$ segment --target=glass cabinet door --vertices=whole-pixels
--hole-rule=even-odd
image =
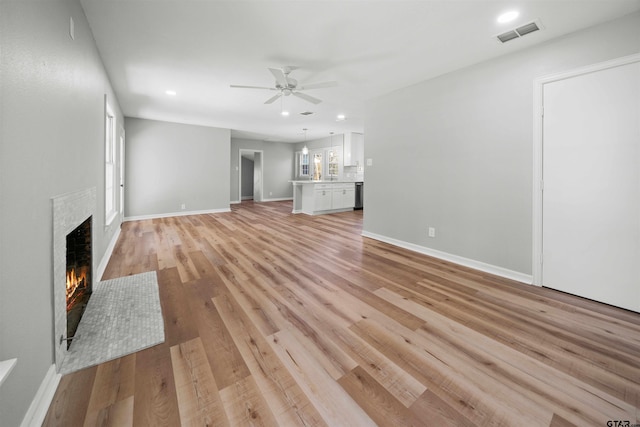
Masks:
[[[328,176],[331,178],[338,178],[339,172],[339,158],[338,153],[335,149],[328,150]]]
[[[313,156],[313,180],[321,180],[322,178],[322,164],[323,158],[322,153],[314,153]]]

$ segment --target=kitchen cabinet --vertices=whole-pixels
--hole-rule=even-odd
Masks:
[[[356,166],[361,169],[364,165],[364,135],[359,133],[350,132],[344,134],[343,152],[344,166]]]
[[[355,203],[355,182],[301,181],[291,181],[294,187],[293,213],[302,213],[313,215],[353,210]]]
[[[333,205],[332,200],[333,200],[332,195],[333,190],[326,185],[318,185],[314,190],[314,211],[322,211],[331,210]]]
[[[342,185],[336,184],[332,191],[332,208],[335,209],[353,208],[355,205],[355,184],[346,184]]]

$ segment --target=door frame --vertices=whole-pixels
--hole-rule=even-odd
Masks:
[[[543,282],[543,270],[542,266],[543,254],[543,141],[544,115],[544,85],[550,83],[629,64],[640,62],[640,54],[631,55],[582,67],[551,75],[538,78],[534,80],[534,117],[533,140],[533,219],[532,230],[533,236],[532,267],[533,285],[542,286]]]
[[[262,200],[254,200],[254,202],[260,202],[264,201],[264,179],[264,150],[248,149],[239,149],[238,166],[238,201],[241,202],[242,200],[242,157],[243,153],[260,153],[260,192]],[[254,161],[254,175],[255,173],[255,159]],[[255,174],[254,179],[255,181]],[[255,194],[255,188],[254,191]]]
[[[119,149],[120,153],[119,160],[119,183],[120,213],[123,219],[124,218],[125,200],[125,141],[126,137],[124,128],[121,129],[119,144]]]

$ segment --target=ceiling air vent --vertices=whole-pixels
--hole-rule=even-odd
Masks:
[[[497,38],[503,43],[517,38],[520,37],[516,31],[514,30],[515,31],[511,31],[498,35]]]
[[[520,36],[524,36],[525,35],[539,30],[540,29],[536,23],[537,22],[532,22],[517,28],[516,31]]]
[[[300,115],[302,115],[306,116],[314,114],[315,113],[308,111],[304,111],[306,112],[301,112]]]
[[[518,38],[536,31],[540,30],[542,27],[538,21],[534,21],[519,27],[496,36],[499,41],[503,43]]]

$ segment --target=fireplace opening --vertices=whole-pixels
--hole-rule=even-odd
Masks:
[[[92,292],[92,218],[91,216],[66,236],[66,301],[67,323],[67,349],[69,348]]]

